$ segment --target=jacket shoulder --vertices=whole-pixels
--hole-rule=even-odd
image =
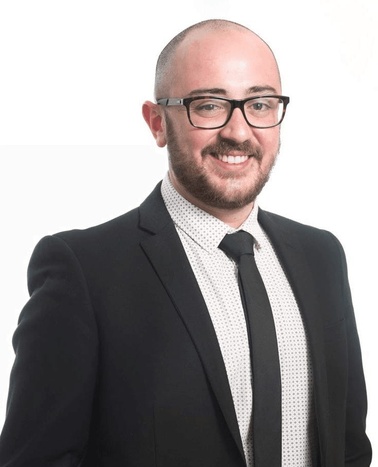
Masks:
[[[70,244],[94,242],[115,241],[121,237],[125,236],[138,229],[139,221],[139,212],[138,207],[115,218],[94,226],[83,229],[75,229],[58,232],[52,235],[61,239]]]
[[[160,182],[141,205],[115,218],[95,226],[90,227],[86,229],[76,229],[57,233],[53,236],[58,237],[66,242],[70,245],[85,244],[94,247],[105,244],[114,245],[122,243],[133,243],[133,241],[142,239],[150,234],[155,230],[159,230],[162,225],[166,224],[169,217],[160,193]]]
[[[266,231],[269,237],[285,239],[293,243],[298,242],[305,250],[314,252],[318,251],[338,253],[344,256],[342,245],[336,236],[330,231],[306,224],[297,221],[265,210],[259,209],[258,219],[262,226]]]

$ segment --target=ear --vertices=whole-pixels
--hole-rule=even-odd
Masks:
[[[164,118],[163,111],[160,106],[150,101],[146,101],[142,106],[142,110],[143,116],[153,135],[156,141],[156,143],[159,147],[163,147],[166,145],[165,128],[165,123]]]

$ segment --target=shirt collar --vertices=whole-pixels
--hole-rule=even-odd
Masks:
[[[243,224],[237,229],[231,227],[217,218],[195,206],[180,195],[173,186],[167,173],[163,180],[161,190],[163,199],[170,215],[175,225],[195,242],[208,252],[212,252],[217,249],[224,236],[227,234],[236,232],[238,230],[244,230],[252,234],[256,241],[256,246],[259,250],[263,237],[263,232],[257,218],[258,208],[256,201],[250,214]]]

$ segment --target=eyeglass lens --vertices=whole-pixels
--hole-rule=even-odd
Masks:
[[[229,118],[232,108],[232,104],[228,100],[205,98],[201,98],[192,101],[189,106],[189,114],[193,125],[204,128],[213,128],[223,126]],[[244,115],[250,125],[262,128],[265,128],[277,125],[281,121],[284,109],[283,101],[279,98],[275,97],[263,97],[249,100],[244,103]]]

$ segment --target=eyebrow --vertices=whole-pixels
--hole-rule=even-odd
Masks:
[[[222,88],[199,88],[191,91],[187,96],[190,97],[204,95],[227,95],[227,91]],[[267,92],[277,94],[277,90],[273,87],[268,85],[262,86],[252,86],[247,90],[247,94],[259,94]]]
[[[256,93],[271,92],[277,94],[277,90],[273,87],[268,85],[264,86],[254,86],[248,89],[249,93],[255,94]]]
[[[198,89],[192,90],[188,95],[188,97],[203,95],[213,94],[218,95],[223,95],[227,94],[226,90],[221,88],[200,88]]]

